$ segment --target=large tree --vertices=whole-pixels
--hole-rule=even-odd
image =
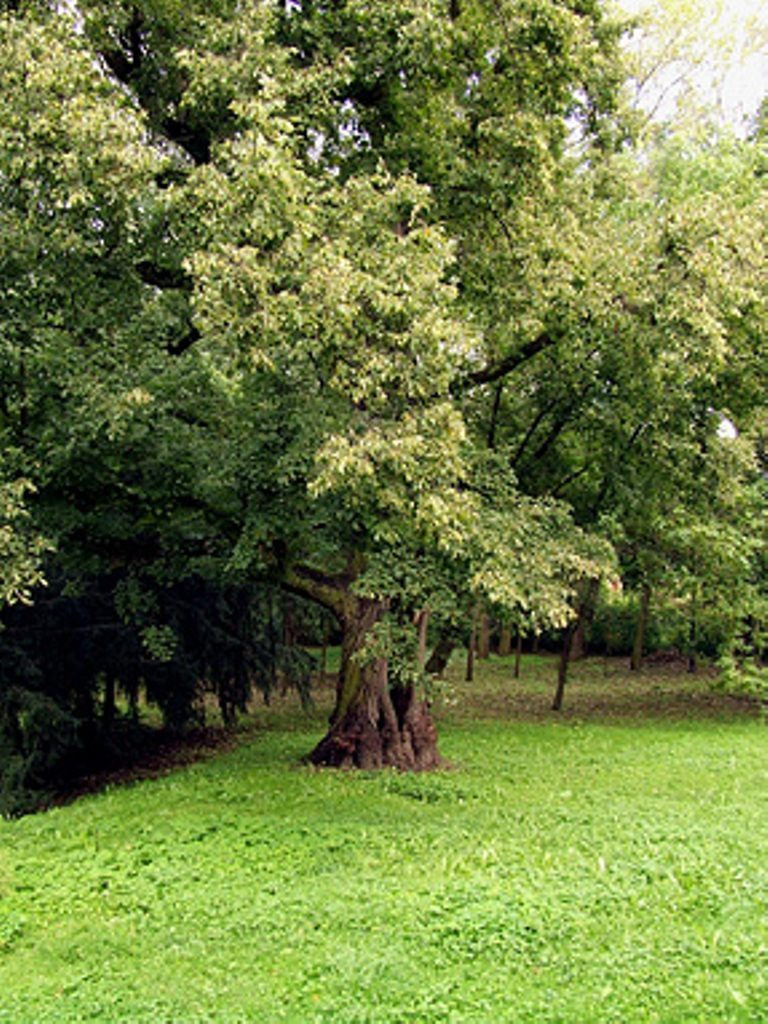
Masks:
[[[144,572],[171,581],[196,571],[270,577],[330,608],[344,627],[344,655],[332,730],[315,753],[320,762],[427,767],[437,761],[433,726],[417,693],[414,622],[434,600],[442,578],[499,603],[562,623],[578,576],[596,572],[596,552],[550,499],[523,499],[466,422],[466,395],[489,388],[562,337],[558,279],[539,273],[550,240],[534,214],[567,176],[564,145],[576,122],[584,136],[607,138],[616,76],[613,29],[593,2],[251,4],[109,3],[84,0],[75,6],[22,5],[1,24],[10,68],[27,77],[27,89],[4,88],[8,130],[5,182],[15,197],[7,232],[26,239],[5,279],[17,311],[9,320],[11,402],[6,411],[7,450],[38,485],[38,509],[66,564]]]
[[[342,666],[331,728],[312,755],[318,763],[425,768],[439,761],[433,724],[418,691],[430,608],[453,620],[483,601],[523,621],[566,625],[583,584],[606,571],[606,546],[595,537],[602,514],[618,508],[623,466],[650,436],[683,437],[689,429],[689,392],[704,409],[729,361],[728,317],[749,302],[738,269],[744,250],[735,218],[712,241],[706,231],[716,218],[677,197],[672,213],[626,180],[611,156],[626,140],[617,109],[617,29],[596,0],[487,0],[266,3],[82,0],[76,5],[26,4],[0,22],[5,50],[0,184],[11,196],[0,230],[24,243],[5,247],[3,344],[10,400],[1,411],[9,476],[35,482],[35,521],[58,545],[58,565],[128,575],[138,592],[200,576],[220,582],[262,578],[319,602],[336,616],[343,630]]]

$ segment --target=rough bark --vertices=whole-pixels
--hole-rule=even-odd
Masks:
[[[309,759],[314,765],[371,770],[390,766],[405,771],[428,770],[439,766],[440,758],[437,748],[437,735],[433,720],[424,701],[418,699],[412,687],[389,689],[387,665],[385,659],[377,659],[361,669],[359,687],[344,712],[310,754]]]
[[[366,653],[365,648],[376,625],[387,612],[387,602],[358,597],[351,590],[352,577],[348,574],[329,576],[304,567],[295,567],[286,573],[286,585],[294,591],[314,599],[335,613],[343,629],[341,660],[335,705],[328,732],[309,755],[308,760],[318,766],[372,769],[392,767],[405,771],[418,771],[436,768],[441,762],[437,744],[437,732],[428,707],[412,686],[390,686],[387,660]],[[421,621],[426,631],[426,617]]]

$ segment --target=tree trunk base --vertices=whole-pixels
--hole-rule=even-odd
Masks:
[[[443,763],[438,751],[436,728],[426,703],[417,699],[411,694],[403,694],[398,701],[396,692],[377,695],[378,700],[355,703],[308,755],[309,762],[317,766],[373,770],[390,767],[403,771],[424,771],[439,768]]]

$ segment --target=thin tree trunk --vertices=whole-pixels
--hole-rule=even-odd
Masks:
[[[293,610],[288,603],[284,602],[282,609],[282,630],[283,634],[282,641],[284,647],[291,648],[296,645],[296,637],[295,622]]]
[[[139,710],[140,688],[139,682],[134,680],[130,684],[128,691],[128,698],[130,719],[133,724],[137,724],[139,720]],[[124,687],[127,684],[123,683]]]
[[[477,617],[475,612],[473,615],[467,652],[466,668],[465,677],[465,681],[472,682],[474,678],[474,666],[477,641]]]
[[[697,651],[698,633],[698,594],[695,588],[691,595],[689,614],[688,660],[687,667],[688,672],[692,674],[696,674],[698,667]]]
[[[457,638],[453,632],[449,630],[443,633],[439,636],[436,644],[425,665],[425,670],[429,675],[441,676],[446,668],[457,642]]]
[[[514,673],[514,678],[518,680],[520,676],[522,649],[522,631],[518,628],[516,638]]]
[[[114,722],[116,707],[116,684],[113,676],[107,675],[104,680],[104,693],[102,709],[102,721],[106,733],[110,732]]]
[[[574,633],[576,626],[575,621],[564,629],[561,651],[558,668],[558,678],[556,690],[552,705],[552,711],[560,711],[562,707],[565,689],[567,683],[567,679]]]
[[[571,645],[570,660],[575,661],[582,660],[586,655],[586,649],[585,632],[586,624],[583,617],[580,615],[574,630]]]
[[[646,632],[649,615],[651,592],[650,586],[646,584],[642,588],[634,637],[630,666],[632,671],[639,671],[642,666]]]
[[[480,615],[478,633],[477,656],[484,661],[490,657],[491,635],[491,622],[490,617],[486,609],[483,609]]]
[[[582,657],[585,649],[584,640],[585,630],[594,612],[595,604],[599,588],[599,579],[589,579],[582,588],[582,598],[579,603],[576,617],[566,628],[564,632],[558,671],[558,682],[551,710],[557,711],[561,710],[564,696],[570,662],[573,658],[574,647],[577,643],[579,651]]]
[[[501,656],[507,656],[511,653],[512,641],[512,632],[510,624],[508,621],[504,621],[501,626],[498,648],[498,654]]]
[[[578,609],[578,617],[575,624],[571,645],[570,660],[575,661],[586,657],[587,651],[587,631],[593,619],[597,597],[599,592],[599,579],[591,578],[581,588],[582,594]]]

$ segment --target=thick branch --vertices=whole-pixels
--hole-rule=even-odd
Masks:
[[[209,163],[211,155],[211,133],[207,128],[184,118],[164,116],[158,106],[156,90],[141,81],[146,59],[146,29],[144,13],[134,6],[130,22],[117,41],[118,45],[101,49],[100,55],[110,72],[123,84],[134,90],[141,105],[150,116],[156,128],[181,149],[196,165]]]
[[[455,390],[464,391],[474,386],[492,383],[508,375],[525,362],[540,352],[555,345],[556,339],[546,332],[542,333],[513,353],[496,363],[487,366],[466,375],[464,379],[457,382]]]
[[[283,578],[283,583],[289,591],[314,601],[334,613],[341,621],[347,616],[350,601],[349,582],[346,577],[328,575],[303,564],[286,567]]]
[[[185,292],[191,292],[193,287],[193,280],[183,269],[159,266],[151,261],[142,261],[135,265],[135,269],[143,283],[153,287],[165,290],[177,290]],[[185,333],[173,341],[168,342],[166,349],[169,355],[179,356],[199,340],[201,336],[199,330],[191,323]]]
[[[169,355],[177,356],[182,354],[200,339],[201,335],[199,331],[194,325],[190,325],[188,331],[176,340],[167,344],[166,349]]]
[[[166,118],[160,125],[161,129],[168,138],[186,152],[195,164],[200,165],[209,163],[211,158],[211,142],[210,133],[202,127],[196,127],[179,118]]]
[[[534,434],[544,419],[558,405],[558,399],[554,399],[543,406],[537,413],[518,446],[510,461],[512,469],[517,465]]]
[[[120,47],[102,49],[99,53],[109,69],[119,81],[126,85],[130,84],[139,71],[143,62],[143,51],[142,38],[144,26],[144,18],[142,12],[134,6],[131,19],[124,32],[119,39]]]
[[[496,446],[496,436],[498,417],[504,384],[503,379],[496,387],[489,425],[487,443],[489,449],[494,450]]]
[[[564,478],[552,489],[551,496],[555,498],[559,497],[563,490],[571,483],[586,473],[590,467],[587,464],[571,472]]]

